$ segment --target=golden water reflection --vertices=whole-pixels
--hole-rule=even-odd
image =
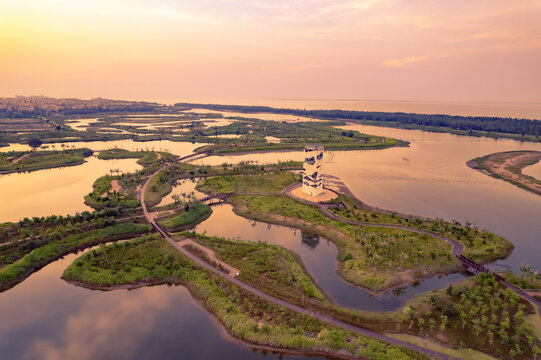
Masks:
[[[136,163],[136,159],[100,160],[94,157],[88,157],[86,162],[82,165],[36,171],[24,173],[16,173],[0,176],[0,197],[2,204],[0,208],[0,222],[11,221],[17,221],[25,217],[46,216],[54,214],[59,215],[73,214],[87,210],[93,210],[84,204],[83,196],[92,191],[92,185],[97,178],[107,174],[112,170],[118,169],[122,172],[131,172],[142,168]]]

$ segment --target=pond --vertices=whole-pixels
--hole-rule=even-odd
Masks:
[[[359,125],[349,125],[340,128],[360,131],[364,133],[397,138],[411,142],[410,147],[398,147],[381,150],[355,151],[338,151],[326,152],[323,173],[338,177],[346,184],[359,199],[370,205],[403,213],[464,222],[469,221],[480,228],[484,228],[504,236],[514,244],[516,248],[510,257],[497,263],[495,270],[505,270],[509,265],[516,270],[524,262],[541,270],[541,221],[541,197],[516,187],[511,184],[485,175],[466,166],[468,160],[494,152],[517,150],[541,150],[541,143],[520,142],[513,140],[463,136],[441,133],[434,133],[418,130],[408,130]],[[303,153],[298,151],[290,152],[264,153],[207,157],[193,162],[217,165],[227,162],[254,161],[261,163],[303,159]]]
[[[463,278],[463,274],[454,274],[432,278],[376,296],[371,295],[359,287],[351,285],[342,279],[337,273],[337,257],[338,251],[335,245],[327,240],[292,228],[245,219],[235,214],[229,204],[213,206],[213,214],[206,220],[197,226],[194,230],[200,233],[206,232],[207,235],[224,237],[254,242],[262,241],[272,244],[281,246],[298,254],[301,258],[308,272],[312,276],[316,283],[320,285],[334,301],[340,305],[363,310],[376,311],[389,311],[397,309],[409,299],[415,295],[436,288],[442,288],[447,286],[451,283]]]
[[[195,178],[193,179],[182,179],[177,181],[173,186],[172,192],[163,197],[161,201],[157,206],[163,206],[174,203],[174,196],[179,195],[181,201],[186,200],[182,198],[182,194],[188,195],[193,192],[194,198],[199,199],[204,197],[207,195],[195,189],[197,185],[201,178]]]
[[[17,221],[25,217],[31,218],[35,216],[62,215],[73,214],[92,209],[84,204],[84,196],[92,191],[92,185],[98,177],[109,174],[110,170],[118,169],[122,172],[131,172],[142,168],[136,163],[136,159],[100,160],[92,156],[86,158],[86,162],[81,165],[50,169],[21,173],[14,173],[0,176],[0,197],[4,206],[0,206],[0,222]]]
[[[180,142],[166,140],[144,141],[134,141],[130,139],[125,140],[103,141],[79,142],[69,142],[50,144],[45,144],[37,150],[61,150],[65,148],[89,148],[95,151],[119,148],[134,151],[142,150],[149,151],[165,151],[177,155],[184,155],[192,153],[194,149],[208,144],[202,143]],[[0,152],[19,151],[27,151],[31,150],[31,147],[25,144],[12,143],[5,147],[0,147]],[[45,145],[47,148],[43,149]]]
[[[0,324],[0,357],[4,359],[73,359],[84,360],[101,359],[105,360],[140,359],[221,359],[225,360],[248,359],[273,359],[304,360],[321,358],[264,353],[232,341],[214,317],[193,300],[189,292],[182,286],[156,286],[133,290],[93,291],[71,285],[60,278],[64,269],[68,267],[78,255],[72,254],[46,266],[15,287],[0,294],[0,306],[2,317]]]

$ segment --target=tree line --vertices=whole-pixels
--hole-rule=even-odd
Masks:
[[[284,109],[260,106],[223,105],[178,103],[174,106],[205,108],[213,110],[221,110],[252,113],[261,112],[313,117],[324,119],[342,119],[352,121],[380,122],[390,126],[409,127],[407,126],[448,128],[453,130],[470,131],[482,131],[537,136],[541,136],[541,120],[536,120],[512,118],[475,116],[462,116],[439,114],[420,114],[397,112],[393,113],[387,112],[341,110],[317,110],[295,109]]]

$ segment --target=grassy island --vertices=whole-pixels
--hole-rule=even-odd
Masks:
[[[513,249],[513,244],[504,238],[498,235],[488,231],[472,227],[470,223],[462,224],[456,221],[450,222],[439,219],[424,218],[375,209],[350,196],[341,195],[335,202],[344,205],[344,208],[336,208],[330,209],[333,213],[343,218],[363,223],[403,226],[410,228],[429,231],[452,239],[464,244],[464,250],[463,255],[479,263],[484,263],[507,257]]]
[[[165,218],[159,222],[163,227],[170,231],[179,231],[186,228],[194,226],[202,221],[206,219],[210,216],[212,212],[211,208],[203,203],[197,203],[193,204],[187,204],[183,207],[177,210],[173,216]]]
[[[16,172],[29,171],[33,171],[51,168],[79,165],[85,163],[85,158],[92,155],[92,150],[85,148],[73,149],[57,151],[36,151],[0,153],[0,175]]]
[[[527,315],[533,313],[532,307],[513,292],[499,286],[491,275],[480,275],[445,289],[416,297],[399,311],[384,314],[368,313],[341,308],[329,303],[290,253],[276,246],[232,241],[184,232],[184,236],[192,236],[194,240],[213,248],[218,256],[239,268],[243,280],[264,291],[272,291],[275,296],[297,303],[303,299],[305,305],[350,323],[380,331],[402,333],[431,338],[437,342],[460,348],[472,348],[500,358],[530,359],[541,352],[534,330],[525,320]],[[156,234],[129,241],[104,246],[83,255],[65,270],[63,277],[80,285],[92,288],[105,289],[172,283],[184,285],[214,314],[232,335],[255,345],[266,345],[274,348],[300,350],[304,353],[326,353],[341,357],[356,357],[372,359],[425,359],[420,355],[339,329],[312,318],[280,307],[255,296],[219,277],[200,269]],[[329,344],[328,332],[335,339]]]
[[[146,225],[129,223],[123,223],[109,226],[76,234],[68,235],[57,240],[46,241],[43,245],[32,250],[16,261],[0,268],[0,290],[5,290],[17,284],[34,272],[53,261],[67,254],[98,244],[121,239],[125,239],[136,236],[151,231],[150,225]]]
[[[263,289],[270,294],[297,303],[301,303],[303,299],[323,300],[324,296],[322,292],[305,273],[302,267],[294,254],[281,247],[261,242],[255,243],[229,240],[224,238],[210,237],[192,232],[183,233],[201,244],[215,251],[216,256],[230,265],[240,270],[239,279],[258,288]]]
[[[239,118],[231,124],[217,128],[211,128],[202,133],[208,136],[198,141],[216,142],[204,147],[200,150],[210,150],[214,153],[230,153],[268,151],[301,150],[306,143],[321,143],[329,150],[380,149],[400,145],[407,145],[407,143],[399,140],[385,137],[362,134],[357,131],[344,131],[333,126],[345,125],[345,122],[333,121],[322,121],[289,123],[256,119],[251,119],[247,118]],[[235,134],[240,136],[235,138],[212,138],[210,134],[214,135],[227,134]],[[269,137],[278,139],[278,141],[268,142]]]
[[[163,161],[169,161],[175,158],[173,155],[164,152],[142,151],[129,151],[121,149],[111,149],[99,152],[98,158],[105,160],[118,159],[135,158],[139,164],[143,166],[142,170],[132,173],[128,173],[113,175],[113,174],[100,177],[93,183],[93,191],[85,196],[85,203],[90,206],[96,209],[120,207],[125,209],[130,208],[138,208],[140,205],[136,195],[137,187],[142,180],[143,176],[147,175],[158,169],[163,163]]]
[[[237,214],[251,219],[294,227],[313,232],[334,242],[339,250],[339,272],[347,281],[374,291],[380,291],[421,278],[432,276],[438,273],[453,272],[460,269],[460,264],[451,254],[451,245],[431,236],[398,229],[386,229],[375,227],[361,227],[334,220],[326,216],[316,207],[304,204],[284,196],[263,196],[239,195],[230,199],[234,206],[234,210]]]
[[[202,191],[213,194],[236,193],[229,200],[234,206],[234,211],[239,215],[256,220],[295,227],[321,235],[334,242],[339,249],[340,273],[348,281],[374,291],[380,291],[399,284],[439,273],[455,272],[462,267],[451,253],[452,245],[430,235],[408,230],[429,231],[461,242],[465,248],[464,254],[477,261],[484,262],[506,257],[514,247],[508,241],[494,234],[457,223],[452,224],[441,220],[422,219],[389,213],[378,212],[354,198],[342,195],[334,202],[343,206],[330,209],[335,215],[364,224],[359,226],[332,219],[321,211],[318,207],[305,204],[283,195],[286,187],[298,181],[298,175],[281,171],[262,175],[224,176],[213,177],[201,181],[197,188]],[[402,228],[382,228],[377,225],[397,225]]]
[[[468,166],[495,178],[504,180],[514,185],[541,196],[541,179],[537,179],[531,176],[526,175],[522,173],[522,169],[527,166],[534,164],[541,160],[541,152],[537,151],[512,151],[508,152],[495,153],[476,158],[467,162]]]
[[[410,350],[395,346],[335,327],[308,316],[291,311],[257,297],[217,276],[201,270],[162,239],[158,239],[154,236],[116,244],[104,246],[83,255],[65,270],[63,278],[93,288],[107,289],[125,285],[174,283],[186,286],[194,297],[202,301],[206,308],[217,317],[230,334],[253,345],[269,346],[276,349],[295,350],[310,354],[326,354],[347,358],[390,359],[408,360],[429,358]]]

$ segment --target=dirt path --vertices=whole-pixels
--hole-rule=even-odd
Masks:
[[[15,160],[10,163],[12,164],[16,164],[23,160],[31,155],[31,153],[29,153],[24,155],[23,155]]]
[[[187,245],[190,245],[197,248],[201,251],[205,253],[211,261],[221,266],[229,272],[232,276],[236,276],[240,274],[240,270],[235,268],[228,264],[219,260],[216,256],[214,251],[196,242],[191,239],[186,238],[176,243],[183,247]]]
[[[120,192],[122,188],[120,185],[118,180],[112,180],[111,183],[111,188],[103,193],[102,192],[101,197],[106,197],[109,192]]]
[[[522,169],[527,166],[532,165],[541,160],[541,152],[537,151],[513,151],[509,152],[494,153],[467,162],[468,166],[496,178],[501,179],[541,196],[541,179],[536,179],[530,176],[522,174]]]
[[[458,241],[430,231],[419,229],[398,225],[388,224],[379,224],[355,221],[336,215],[329,210],[337,205],[333,204],[323,204],[315,203],[295,197],[296,196],[292,192],[302,184],[295,184],[286,190],[286,195],[290,196],[303,203],[318,206],[319,210],[331,219],[345,222],[351,225],[398,229],[431,236],[451,244],[453,248],[451,253],[455,256],[461,255],[464,250],[464,245]]]
[[[221,276],[237,286],[249,292],[266,300],[288,309],[307,315],[311,316],[330,324],[336,326],[370,337],[395,345],[409,348],[432,357],[437,357],[448,360],[453,359],[461,360],[454,357],[416,345],[399,340],[393,338],[385,335],[367,330],[338,320],[328,316],[287,302],[272,296],[241,281],[225,272],[218,269],[192,253],[174,240],[162,227],[157,224],[148,211],[144,198],[146,188],[153,177],[162,170],[170,166],[170,164],[166,164],[151,175],[147,179],[141,190],[140,197],[140,202],[146,217],[149,222],[164,238],[167,241],[180,252],[204,269],[205,269]],[[179,161],[193,157],[189,156],[176,160]]]

